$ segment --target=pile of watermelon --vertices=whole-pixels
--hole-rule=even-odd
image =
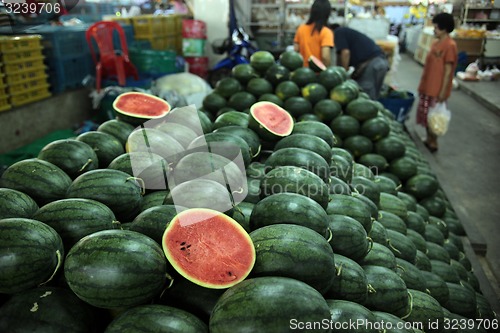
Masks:
[[[0,177],[0,332],[207,332],[216,333],[259,332],[390,332],[467,331],[484,332],[498,328],[498,320],[481,290],[461,241],[467,235],[431,168],[401,125],[380,103],[369,98],[340,66],[326,67],[313,58],[308,61],[315,66],[304,67],[301,55],[292,51],[284,52],[277,63],[269,52],[260,51],[251,58],[251,63],[235,66],[231,76],[220,80],[212,93],[206,96],[194,122],[180,109],[171,110],[165,105],[166,118],[136,116],[128,109],[125,117],[103,123],[97,130],[47,144],[37,157],[12,164]]]

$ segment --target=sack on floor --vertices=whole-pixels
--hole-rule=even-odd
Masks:
[[[451,120],[451,112],[447,108],[446,103],[437,103],[434,107],[430,108],[428,114],[428,118],[427,116],[429,130],[434,134],[438,136],[443,136],[447,132],[450,120]]]

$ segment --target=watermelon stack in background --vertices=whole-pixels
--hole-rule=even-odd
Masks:
[[[370,100],[340,67],[305,69],[300,53],[284,52],[276,64],[271,54],[260,53],[250,64],[239,65],[206,96],[194,122],[183,109],[169,110],[163,121],[134,110],[134,97],[128,104],[126,119],[134,119],[134,126],[121,120],[109,120],[98,128],[93,140],[68,140],[49,144],[38,157],[13,164],[0,177],[0,294],[0,332],[32,331],[36,328],[52,332],[91,332],[162,331],[218,333],[311,331],[332,332],[352,322],[362,322],[354,331],[391,331],[413,332],[448,331],[452,323],[474,323],[474,332],[495,331],[499,321],[483,293],[462,242],[465,231],[430,166],[393,114],[376,101]],[[203,232],[183,232],[181,211],[195,219],[214,206],[225,215],[216,219],[217,230],[208,240]],[[95,151],[92,147],[108,146],[110,136],[122,150]],[[242,162],[239,166],[230,148],[235,149]],[[145,101],[153,97],[136,93],[135,97]],[[184,220],[185,225],[196,230],[196,224]],[[219,143],[229,149],[213,150]],[[201,259],[204,265],[191,264]],[[216,176],[223,169],[225,177]]]

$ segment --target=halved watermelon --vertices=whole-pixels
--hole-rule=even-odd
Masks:
[[[133,125],[139,125],[150,119],[154,119],[163,117],[170,111],[171,107],[167,101],[156,96],[150,94],[138,92],[128,92],[119,95],[113,102],[113,107],[116,113],[118,119],[129,123]]]
[[[276,141],[281,138],[290,135],[293,130],[294,122],[292,117],[289,112],[274,103],[265,101],[254,103],[250,109],[249,128],[253,130],[258,134],[260,138],[266,141]]]
[[[207,288],[218,289],[228,288],[237,284],[246,278],[254,266],[256,256],[253,242],[248,234],[239,223],[228,216],[214,210],[202,208],[196,208],[183,211],[174,217],[165,230],[162,243],[166,258],[179,274],[194,283]]]
[[[318,72],[324,71],[326,68],[326,67],[322,61],[316,57],[312,55],[308,58],[309,69],[310,67],[313,71]]]

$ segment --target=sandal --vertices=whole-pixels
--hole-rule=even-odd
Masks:
[[[433,146],[429,144],[429,143],[425,141],[424,144],[429,151],[433,153],[437,151],[438,149],[438,147],[437,146]]]

